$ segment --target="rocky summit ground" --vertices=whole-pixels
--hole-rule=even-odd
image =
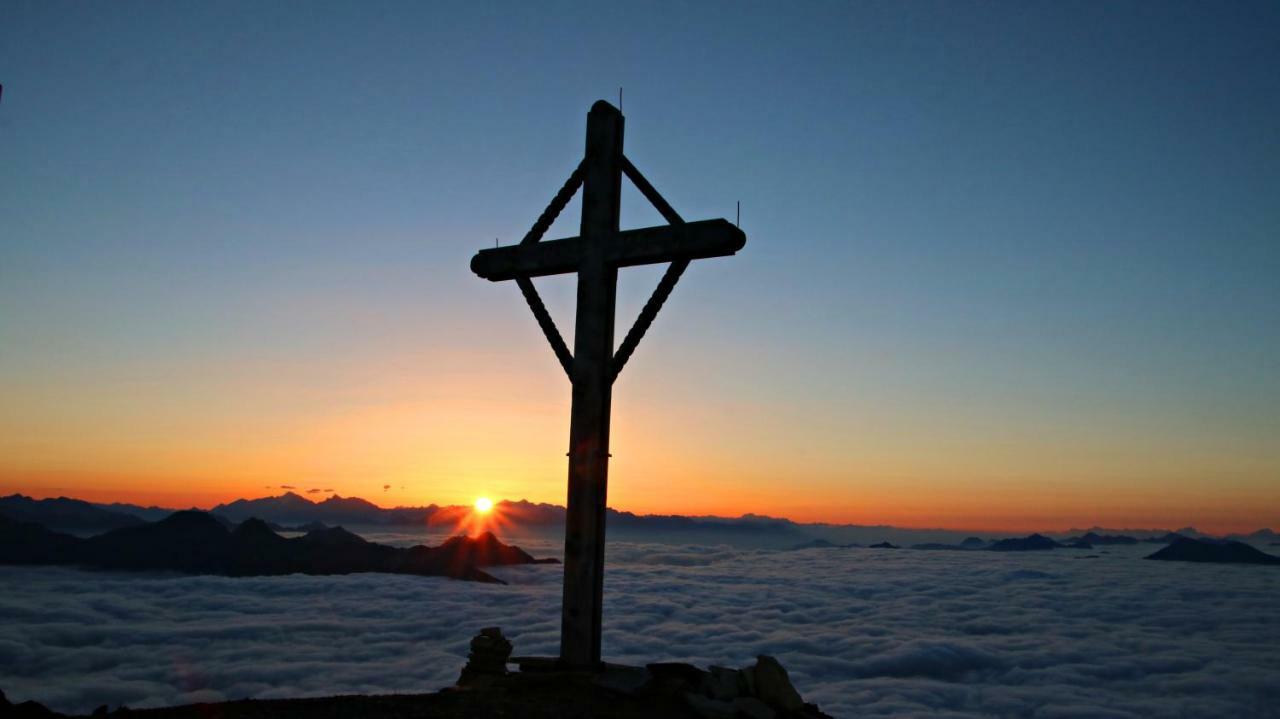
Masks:
[[[804,702],[792,685],[784,668],[773,658],[760,655],[754,665],[740,669],[713,667],[706,670],[685,663],[656,663],[641,667],[605,665],[594,671],[567,671],[551,658],[510,658],[511,645],[497,628],[487,628],[472,640],[470,655],[456,686],[435,693],[269,700],[248,700],[147,709],[99,707],[92,718],[141,719],[456,719],[486,718],[555,719],[636,719],[652,717],[671,719],[830,719],[814,705]],[[0,717],[18,719],[56,719],[62,716],[35,702],[12,705],[0,693]],[[518,664],[520,671],[509,671],[508,664]]]

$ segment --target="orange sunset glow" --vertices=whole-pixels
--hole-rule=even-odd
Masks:
[[[1234,154],[1238,176],[1218,166],[1242,129],[1237,127],[1163,175],[1168,186],[1138,180],[1170,155],[1133,137],[1195,137],[1190,129],[1069,121],[1037,94],[1018,105],[1046,116],[1006,126],[988,114],[1009,100],[981,82],[927,112],[904,100],[867,101],[871,89],[820,82],[805,70],[815,86],[780,83],[767,107],[738,108],[739,93],[705,86],[673,92],[648,72],[629,80],[640,103],[627,109],[627,152],[690,218],[733,218],[750,241],[736,255],[694,261],[612,387],[607,498],[611,508],[638,513],[734,516],[751,513],[818,522],[1008,531],[1096,526],[1248,531],[1280,522],[1280,433],[1275,222],[1261,209],[1274,205],[1266,152]],[[473,505],[476,497],[565,504],[571,385],[516,287],[471,272],[474,253],[518,244],[581,155],[587,108],[624,79],[514,90],[489,84],[501,71],[473,76],[475,94],[341,113],[331,119],[347,138],[302,121],[326,116],[328,84],[295,107],[268,90],[151,126],[141,108],[213,102],[184,82],[135,85],[157,95],[89,135],[46,122],[114,103],[110,81],[85,81],[54,107],[26,105],[6,88],[0,120],[35,132],[9,167],[0,210],[0,493],[195,508],[294,491],[309,499],[360,497],[380,506]],[[613,342],[617,348],[665,271],[664,262],[619,270]],[[573,273],[532,278],[551,318],[572,348],[578,297]],[[627,182],[619,201],[621,229],[661,225],[664,217]],[[582,217],[579,197],[546,229],[546,239],[574,237]],[[280,132],[223,137],[230,118],[261,117]],[[1190,121],[1169,108],[1144,118],[1154,124]],[[710,128],[687,124],[715,108]],[[908,107],[923,127],[896,121]],[[1073,108],[1101,107],[1089,92]]]

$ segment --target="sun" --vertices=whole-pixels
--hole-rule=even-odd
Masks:
[[[488,497],[478,497],[475,502],[475,507],[476,511],[483,514],[491,511],[493,507],[493,503]]]

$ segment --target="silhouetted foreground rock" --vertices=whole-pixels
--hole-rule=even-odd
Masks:
[[[34,701],[27,701],[15,705],[10,703],[4,693],[0,690],[0,717],[7,719],[42,719],[65,716],[54,712]]]
[[[738,670],[714,666],[706,671],[686,663],[656,663],[641,667],[606,664],[595,672],[563,671],[556,659],[526,657],[509,660],[521,667],[519,672],[508,671],[507,666],[512,646],[498,627],[485,628],[472,640],[470,657],[457,685],[432,694],[328,697],[308,699],[247,700],[140,710],[99,708],[92,716],[137,719],[406,719],[469,719],[483,717],[518,717],[528,719],[636,719],[654,717],[669,719],[831,719],[813,704],[804,702],[778,660],[762,654],[753,665]],[[11,706],[0,692],[0,717],[47,719],[63,717],[34,702]]]
[[[501,582],[479,567],[558,562],[553,559],[537,560],[517,547],[503,544],[488,532],[475,537],[453,537],[437,547],[419,546],[400,548],[371,543],[339,527],[316,530],[295,538],[280,537],[263,521],[252,518],[231,529],[206,512],[181,510],[160,521],[118,529],[86,539],[65,535],[31,523],[19,522],[0,516],[0,564],[59,564],[101,569],[132,570],[159,570],[231,576],[280,575],[298,573],[318,575],[375,572],[438,576],[493,583]]]
[[[1280,557],[1272,556],[1244,543],[1228,540],[1223,541],[1194,539],[1183,537],[1145,558],[1155,560],[1219,563],[1240,563],[1280,565]]]

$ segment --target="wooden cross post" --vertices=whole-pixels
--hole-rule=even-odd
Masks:
[[[489,281],[515,280],[572,383],[572,398],[560,660],[568,668],[593,669],[600,665],[603,570],[611,398],[612,384],[691,260],[736,254],[745,244],[745,234],[724,219],[685,223],[622,153],[624,120],[620,111],[605,101],[597,101],[588,113],[585,157],[519,245],[481,250],[471,260],[471,270]],[[614,349],[615,300],[618,267],[671,262],[657,288],[615,353]],[[532,277],[576,272],[578,276],[575,345],[571,354],[531,282]],[[619,231],[621,180],[624,173],[670,224],[666,226]],[[541,238],[581,185],[584,192],[579,237],[542,242]]]

